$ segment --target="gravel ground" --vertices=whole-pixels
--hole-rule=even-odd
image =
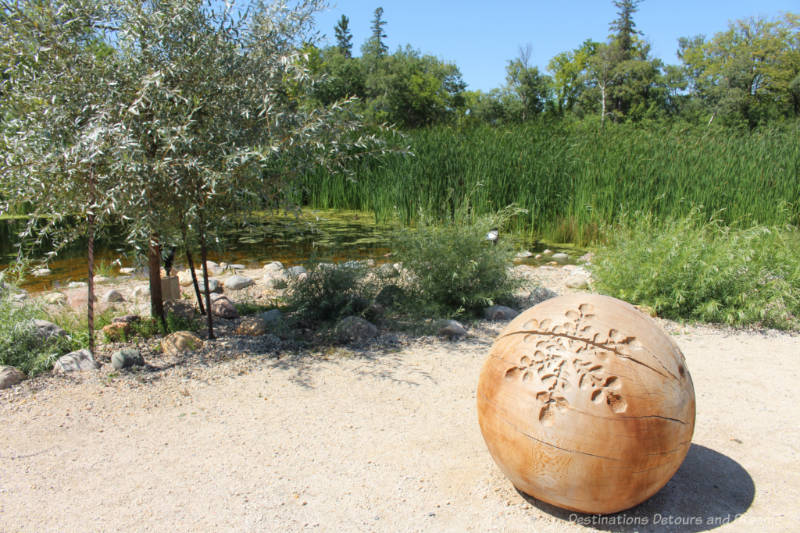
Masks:
[[[657,495],[634,509],[605,517],[575,514],[538,502],[516,491],[494,464],[485,447],[477,424],[475,391],[480,367],[503,323],[480,322],[471,326],[468,337],[457,341],[386,334],[365,349],[336,348],[315,352],[285,352],[278,343],[225,336],[192,356],[160,361],[149,370],[113,373],[106,369],[77,376],[42,376],[0,393],[0,531],[445,531],[702,531],[718,527],[726,531],[797,531],[800,526],[800,407],[798,359],[800,336],[782,333],[686,326],[660,321],[685,353],[697,395],[697,423],[692,447],[680,471]],[[564,269],[537,269],[527,274],[562,293]]]

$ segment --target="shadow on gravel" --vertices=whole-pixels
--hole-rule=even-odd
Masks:
[[[753,480],[741,465],[727,456],[700,445],[692,444],[684,462],[670,481],[661,490],[648,500],[628,510],[608,515],[593,515],[564,510],[519,492],[530,504],[551,515],[566,521],[608,531],[637,532],[698,532],[710,530],[734,521],[747,511],[754,499],[755,487]]]

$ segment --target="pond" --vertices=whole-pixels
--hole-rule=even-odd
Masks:
[[[209,259],[218,262],[239,263],[249,267],[257,267],[269,261],[281,261],[286,266],[304,264],[310,261],[340,262],[349,260],[372,259],[378,263],[391,261],[391,235],[399,226],[390,224],[378,224],[370,213],[350,211],[305,209],[298,215],[266,215],[247,226],[234,227],[227,230],[224,249],[212,243],[209,247]],[[73,247],[48,263],[51,275],[40,277],[28,277],[19,285],[29,291],[36,292],[61,287],[72,281],[86,281],[86,250],[84,244]],[[101,243],[96,248],[96,275],[117,275],[119,267],[143,268],[147,259],[112,243]],[[13,243],[13,221],[0,221],[0,269],[5,269],[16,258]],[[540,242],[527,242],[517,237],[517,247],[536,253],[548,246]],[[549,246],[553,251],[565,251],[575,258],[578,251],[565,245]],[[174,260],[177,267],[185,266],[185,256],[181,255]],[[195,262],[199,264],[199,252],[195,251]],[[534,258],[528,258],[525,263],[535,263]]]

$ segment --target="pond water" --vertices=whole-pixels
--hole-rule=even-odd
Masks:
[[[209,247],[209,259],[218,262],[239,263],[249,267],[257,267],[269,261],[281,261],[286,267],[311,261],[340,262],[349,260],[372,259],[378,263],[391,261],[390,236],[399,226],[388,224],[377,224],[371,214],[362,212],[306,209],[298,215],[268,215],[247,226],[233,227],[226,231],[226,245],[224,250],[212,243]],[[87,277],[86,243],[73,247],[49,262],[50,275],[42,277],[28,277],[19,285],[29,291],[36,292],[61,287],[72,281],[85,281]],[[119,274],[118,268],[129,266],[140,268],[146,264],[146,259],[111,243],[100,243],[96,247],[96,275],[114,276]],[[0,269],[6,269],[15,258],[12,223],[8,221],[0,221]],[[536,253],[548,247],[545,243],[516,241],[518,247]],[[580,256],[580,251],[563,246],[548,246],[555,251],[566,251],[572,257]],[[174,264],[182,268],[185,264],[185,256],[179,251]],[[194,262],[199,265],[199,251],[194,250]],[[534,258],[528,258],[525,263],[535,263]]]

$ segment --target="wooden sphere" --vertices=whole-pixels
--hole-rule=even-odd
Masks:
[[[695,418],[695,396],[692,382],[683,355],[673,341],[649,318],[624,301],[600,295],[576,294],[549,299],[524,312],[511,322],[495,342],[481,372],[477,392],[478,416],[482,433],[494,461],[517,488],[538,499],[563,508],[586,513],[607,514],[627,509],[645,500],[661,489],[678,469],[690,447]]]

